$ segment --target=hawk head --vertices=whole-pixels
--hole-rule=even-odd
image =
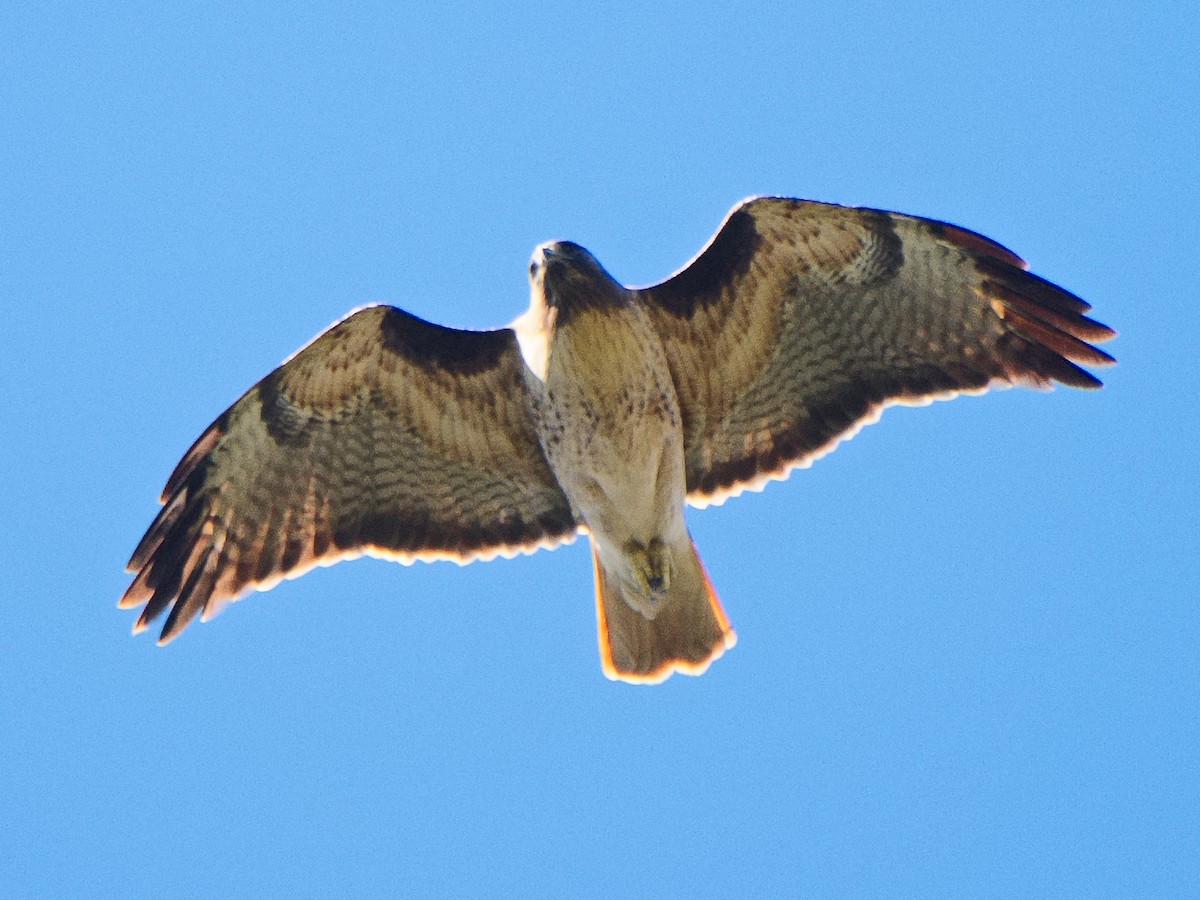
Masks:
[[[600,309],[625,305],[628,301],[628,291],[610,275],[589,251],[577,244],[567,241],[551,241],[539,245],[532,255],[530,263],[530,282],[535,301],[539,298],[547,309],[556,311],[556,325],[562,327],[574,312],[584,308]]]

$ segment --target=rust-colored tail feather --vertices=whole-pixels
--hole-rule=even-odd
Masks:
[[[675,574],[661,611],[650,620],[624,600],[621,581],[605,570],[593,544],[599,646],[603,671],[608,678],[633,683],[657,684],[676,672],[692,675],[702,674],[711,663],[736,643],[736,637],[693,545],[689,540],[686,545],[677,549],[673,561]]]

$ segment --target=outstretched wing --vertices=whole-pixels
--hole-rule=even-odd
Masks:
[[[1090,307],[1079,298],[1027,272],[1022,259],[993,241],[956,226],[894,213],[780,198],[758,198],[735,207],[710,242],[686,267],[662,283],[637,291],[663,342],[684,414],[687,489],[692,502],[702,506],[779,476],[826,453],[893,402],[918,405],[964,392],[980,392],[997,383],[1044,387],[1055,381],[1078,387],[1099,387],[1099,381],[1075,363],[1102,365],[1114,360],[1086,342],[1111,338],[1115,332],[1083,315]]]
[[[530,416],[531,395],[514,333],[507,329],[477,332],[443,328],[386,305],[362,309],[327,330],[252,388],[204,432],[177,466],[161,496],[165,505],[130,559],[129,570],[138,573],[119,604],[124,608],[146,604],[133,630],[139,631],[170,606],[159,643],[171,641],[198,612],[210,618],[229,601],[320,565],[365,554],[405,561],[446,558],[461,561],[532,550],[569,540],[577,531],[573,514],[543,455]]]

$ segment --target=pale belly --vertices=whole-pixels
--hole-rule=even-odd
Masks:
[[[687,534],[682,514],[686,491],[679,407],[663,351],[656,337],[641,318],[598,315],[579,316],[567,331],[556,334],[551,347],[540,426],[548,459],[563,489],[592,534],[603,556],[617,554],[631,543],[647,545],[656,539],[670,543]]]

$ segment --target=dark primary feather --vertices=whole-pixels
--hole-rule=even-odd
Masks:
[[[122,608],[146,604],[134,628],[139,631],[169,608],[160,642],[170,641],[200,612],[209,617],[232,599],[314,566],[365,553],[404,560],[442,558],[463,560],[551,545],[573,537],[577,523],[544,458],[531,421],[524,367],[512,331],[466,332],[434,325],[387,306],[365,308],[334,326],[261,381],[204,431],[173,472],[163,493],[163,507],[128,563],[137,576],[121,600]]]
[[[1021,258],[984,236],[952,225],[893,213],[779,198],[760,198],[737,206],[698,257],[672,278],[638,292],[663,340],[684,416],[687,486],[691,500],[703,504],[777,476],[826,452],[890,403],[917,403],[1000,384],[1099,386],[1099,380],[1076,364],[1105,365],[1113,358],[1087,343],[1113,337],[1114,331],[1086,317],[1087,303],[1025,270]]]

